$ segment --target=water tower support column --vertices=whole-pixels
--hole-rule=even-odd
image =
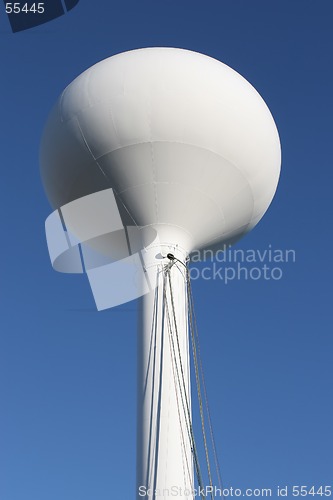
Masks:
[[[193,500],[193,468],[191,448],[191,426],[190,419],[191,411],[190,388],[189,346],[188,329],[186,271],[182,264],[164,258],[161,264],[155,265],[157,285],[154,290],[142,298],[138,343],[137,463],[137,499],[155,500],[173,497],[181,499]]]

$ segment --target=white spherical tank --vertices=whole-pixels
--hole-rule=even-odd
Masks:
[[[98,63],[80,75],[64,90],[49,117],[43,136],[41,148],[41,169],[44,186],[51,203],[57,208],[76,199],[107,188],[113,188],[125,223],[152,227],[157,230],[161,243],[176,243],[187,253],[200,248],[226,243],[237,239],[250,230],[265,213],[274,195],[279,178],[281,154],[278,133],[273,119],[264,101],[253,87],[239,74],[219,61],[192,51],[170,48],[146,48],[119,54]]]
[[[183,500],[194,500],[194,469],[199,485],[201,480],[192,428],[190,375],[188,274],[185,270],[187,256],[196,249],[209,248],[215,249],[234,242],[254,227],[266,211],[274,195],[279,178],[281,157],[278,133],[273,119],[263,99],[243,77],[219,61],[191,51],[169,48],[148,48],[123,53],[109,58],[95,65],[76,78],[62,93],[48,119],[41,143],[41,170],[44,186],[50,201],[56,210],[48,217],[46,227],[48,245],[53,268],[66,272],[87,272],[98,309],[104,309],[142,296],[138,337],[137,404],[137,499],[142,498],[141,488],[145,488],[147,500],[156,499],[155,491],[169,491],[176,486]],[[177,350],[173,345],[177,337]]]

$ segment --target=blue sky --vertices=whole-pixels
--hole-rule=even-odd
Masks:
[[[226,486],[257,488],[299,485],[333,485],[333,402],[332,393],[333,371],[331,198],[332,194],[332,98],[333,6],[330,0],[289,0],[129,1],[121,3],[82,1],[66,15],[39,27],[13,35],[3,11],[0,19],[2,176],[1,189],[2,258],[1,277],[0,392],[0,500],[103,500],[135,497],[136,355],[137,302],[133,302],[117,308],[98,313],[85,277],[54,273],[49,262],[44,233],[44,221],[51,211],[39,177],[38,156],[40,136],[49,110],[64,87],[86,68],[106,57],[125,50],[149,46],[174,46],[199,51],[229,64],[253,84],[270,107],[280,133],[283,160],[281,178],[276,197],[260,225],[236,246],[240,249],[295,249],[297,262],[282,264],[282,280],[235,280],[226,285],[221,279],[193,281],[202,353],[223,481]]]

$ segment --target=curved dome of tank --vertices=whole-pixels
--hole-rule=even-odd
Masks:
[[[267,209],[274,195],[279,178],[281,157],[278,133],[270,112],[260,95],[243,77],[226,65],[210,57],[187,50],[168,48],[147,48],[122,53],[99,62],[76,78],[62,93],[49,116],[43,135],[40,155],[42,179],[51,204],[56,208],[82,197],[112,187],[124,224],[135,224],[156,229],[162,242],[178,243],[189,253],[194,249],[225,244],[238,239],[255,226]]]

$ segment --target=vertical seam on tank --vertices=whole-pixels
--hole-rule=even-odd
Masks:
[[[118,149],[122,149],[120,143],[118,131],[115,123],[112,111],[110,106],[108,110],[109,111],[109,115],[111,119],[114,130],[116,137],[118,145],[118,147],[113,149],[113,150],[109,152],[112,152]]]
[[[78,116],[76,116],[76,118],[78,126],[80,133],[85,145],[91,156],[94,161],[106,179],[109,181],[109,180],[106,174],[96,158],[95,157],[90,148],[80,125]]]
[[[91,108],[93,107],[92,102],[90,98],[90,94],[89,90],[91,78],[93,71],[92,73],[92,68],[89,69],[85,71],[87,71],[86,76],[85,88],[87,95],[89,107]]]
[[[137,224],[134,217],[125,204],[114,187],[112,187],[112,184],[108,175],[104,170],[97,159],[96,159],[91,150],[85,137],[80,125],[78,117],[76,117],[77,121],[78,127],[80,131],[83,141],[96,165],[97,165],[103,175],[108,182],[110,187],[113,191],[114,195],[118,198],[130,217],[133,221],[136,226],[137,226]]]
[[[67,89],[67,87],[66,87],[61,94],[59,100],[60,116],[60,120],[63,124],[64,121],[63,114],[63,103],[64,95]]]
[[[151,96],[150,94],[148,101],[148,110],[147,108],[148,114],[148,121],[150,145],[152,168],[153,182],[152,182],[154,193],[155,210],[156,218],[156,222],[160,221],[159,220],[158,208],[157,193],[156,171],[155,166],[154,150],[153,145],[152,135],[151,116]]]

